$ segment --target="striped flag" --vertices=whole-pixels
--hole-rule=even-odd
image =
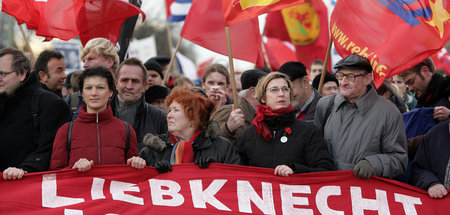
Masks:
[[[184,21],[188,13],[192,3],[192,0],[166,0],[168,21],[171,22],[177,22]]]

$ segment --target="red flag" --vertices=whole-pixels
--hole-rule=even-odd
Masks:
[[[365,57],[371,62],[374,73],[374,82],[377,88],[383,83],[384,79],[400,73],[412,67],[438,51],[447,44],[450,39],[450,2],[443,0],[411,1],[389,1],[385,0],[371,1],[349,0],[339,0],[336,5],[331,17],[330,26],[331,32],[337,52],[342,56],[346,56],[355,53]]]
[[[288,41],[295,45],[298,60],[300,61],[308,67],[316,59],[324,60],[329,40],[327,8],[321,0],[307,0],[301,5],[283,9],[284,10],[269,13],[266,19],[266,24],[264,34],[265,36],[277,38],[281,40]]]
[[[28,29],[36,30],[36,35],[46,37],[46,41],[54,38],[58,38],[64,40],[69,40],[80,34],[80,39],[83,45],[90,39],[97,37],[103,37],[108,39],[115,44],[120,36],[120,29],[123,21],[129,17],[138,15],[140,12],[145,20],[145,14],[137,7],[121,0],[110,0],[106,1],[98,0],[79,0],[65,1],[51,0],[43,1],[27,0],[23,1],[9,0],[2,0],[2,11],[16,17],[19,24],[26,23]]]
[[[226,35],[225,32],[224,17],[220,14],[223,14],[222,9],[222,5],[218,3],[221,0],[194,0],[190,9],[190,11],[186,19],[180,35],[184,38],[203,47],[215,52],[228,56]],[[257,18],[233,24],[229,26],[232,46],[233,58],[239,59],[254,63],[259,67],[264,67],[264,60],[261,48],[261,36],[259,32],[259,26]]]
[[[441,69],[445,71],[447,75],[450,75],[450,54],[448,53],[446,48],[442,48],[439,52],[431,56],[432,59],[435,65],[436,70],[439,69]]]
[[[228,25],[239,22],[245,20],[254,18],[259,15],[273,11],[279,10],[283,8],[289,7],[294,5],[298,5],[304,2],[304,0],[222,0],[223,9],[225,18],[225,24]]]
[[[265,46],[271,67],[274,71],[277,71],[282,64],[289,61],[297,61],[296,51],[295,47],[292,43],[285,41],[280,40],[276,38],[267,38],[267,42],[265,42]]]

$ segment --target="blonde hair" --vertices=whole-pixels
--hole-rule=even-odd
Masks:
[[[94,38],[90,40],[89,40],[82,50],[81,57],[82,62],[84,60],[83,59],[90,51],[94,51],[97,55],[101,56],[107,59],[112,58],[114,62],[112,70],[116,71],[120,63],[118,54],[115,47],[108,39],[104,38]]]
[[[267,75],[261,78],[255,88],[255,96],[258,101],[262,104],[263,104],[262,99],[265,99],[267,87],[270,81],[280,78],[284,79],[287,83],[290,90],[290,96],[291,102],[293,99],[293,84],[289,77],[285,74],[278,72],[272,72]]]

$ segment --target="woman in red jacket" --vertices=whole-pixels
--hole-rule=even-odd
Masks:
[[[81,106],[78,118],[74,121],[70,128],[70,123],[64,124],[58,131],[55,138],[50,164],[50,169],[72,168],[82,172],[89,170],[93,165],[122,164],[127,164],[139,169],[142,169],[146,164],[144,160],[138,156],[136,134],[132,127],[117,118],[113,116],[111,108],[108,102],[115,89],[113,77],[111,73],[104,67],[94,67],[85,70],[80,77],[79,84],[83,99],[86,105]]]

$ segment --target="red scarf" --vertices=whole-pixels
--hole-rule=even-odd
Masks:
[[[259,135],[265,140],[269,142],[272,140],[272,134],[269,129],[266,123],[262,122],[265,118],[269,119],[273,119],[274,117],[293,112],[294,110],[293,106],[292,105],[274,110],[265,105],[258,105],[257,108],[256,115],[252,123],[256,130]]]
[[[181,141],[176,137],[172,135],[171,136],[171,142],[174,141],[179,141],[175,150],[175,164],[187,163],[191,163],[194,162],[194,157],[192,144],[193,142],[201,132],[200,130],[193,135],[189,141]]]

